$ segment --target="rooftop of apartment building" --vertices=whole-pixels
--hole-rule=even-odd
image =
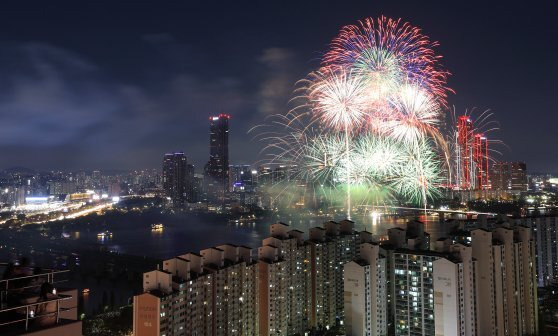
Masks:
[[[360,258],[358,258],[352,261],[354,262],[360,266],[364,267],[366,266],[370,266],[370,262],[367,260]],[[380,259],[385,258],[385,256],[380,255],[379,257]]]
[[[24,264],[0,263],[0,271],[3,275],[0,285],[0,334],[5,336],[18,335],[48,336],[61,335],[76,336],[82,334],[82,324],[77,317],[77,289],[64,287],[67,271],[63,270],[32,268]]]
[[[423,256],[444,257],[448,257],[448,253],[440,252],[432,250],[415,249],[407,248],[394,248],[392,244],[391,246],[388,242],[387,244],[382,244],[381,247],[385,249],[394,249],[394,253],[405,254],[418,255]]]

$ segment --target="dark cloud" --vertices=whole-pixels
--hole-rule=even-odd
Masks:
[[[496,136],[512,149],[504,151],[503,159],[527,161],[530,170],[558,171],[558,160],[554,154],[554,125],[558,124],[553,96],[556,86],[558,49],[553,44],[558,29],[554,22],[558,13],[552,3],[527,3],[520,6],[470,1],[457,4],[444,1],[350,1],[343,5],[308,1],[255,2],[248,4],[233,2],[212,3],[174,2],[162,5],[155,1],[127,2],[109,1],[79,2],[62,0],[55,5],[42,1],[0,3],[0,167],[25,166],[38,169],[51,168],[74,169],[159,167],[162,153],[173,150],[184,150],[196,165],[204,165],[208,155],[208,116],[222,112],[231,114],[231,162],[247,163],[256,162],[259,144],[252,142],[248,130],[269,115],[286,111],[296,82],[317,66],[318,60],[340,27],[366,17],[384,15],[409,21],[439,43],[444,65],[452,72],[449,85],[457,92],[448,99],[460,111],[476,106],[494,110],[502,129]]]
[[[292,56],[288,50],[279,48],[266,49],[258,59],[263,66],[260,74],[263,79],[257,97],[252,96],[241,79],[227,76],[210,79],[190,73],[173,73],[158,81],[155,90],[152,85],[132,85],[115,81],[98,66],[78,55],[52,45],[31,43],[6,46],[0,50],[0,57],[10,63],[16,60],[21,64],[16,68],[0,68],[0,72],[10,74],[0,79],[3,90],[0,94],[0,156],[13,158],[6,165],[21,165],[43,168],[83,168],[114,168],[157,167],[163,152],[183,149],[197,165],[203,165],[208,155],[208,116],[223,112],[232,114],[231,128],[236,132],[230,144],[241,145],[248,137],[247,132],[253,123],[260,123],[259,116],[284,111],[294,79],[288,72]],[[176,49],[186,50],[167,33],[143,37],[151,43],[170,43],[174,47],[161,49],[162,56],[173,54]],[[257,159],[246,152],[232,149],[232,156],[243,162],[251,162]]]
[[[110,85],[106,85],[98,75],[95,66],[67,51],[44,44],[31,43],[0,48],[1,58],[7,61],[0,63],[0,71],[3,75],[1,79],[3,89],[0,93],[0,145],[32,145],[42,147],[55,146],[76,141],[76,139],[89,136],[86,131],[104,123],[119,111],[120,103]],[[18,67],[8,66],[14,63],[19,63]]]
[[[294,85],[297,79],[294,71],[297,67],[296,59],[293,51],[285,48],[272,47],[264,50],[257,60],[265,66],[265,76],[263,76],[259,89],[259,102],[258,106],[259,110],[259,117],[280,113],[282,113],[288,108],[286,104],[293,91]]]

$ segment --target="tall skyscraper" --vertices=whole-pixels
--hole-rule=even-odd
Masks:
[[[194,165],[190,164],[187,164],[186,169],[186,200],[189,202],[193,202],[197,201],[198,195],[198,191],[196,187],[195,178],[195,169]]]
[[[471,119],[465,115],[458,118],[457,133],[457,140],[458,144],[457,149],[457,172],[456,176],[457,180],[457,186],[461,189],[469,189],[471,186],[471,166],[472,162],[471,158],[472,154],[472,137],[473,127]]]
[[[187,178],[188,174],[187,165],[187,159],[183,152],[177,152],[175,153],[171,153],[165,154],[163,161],[163,188],[167,197],[170,197],[174,206],[182,206],[186,200],[187,190]]]
[[[474,134],[473,149],[473,159],[475,167],[476,174],[475,175],[475,189],[480,190],[489,189],[489,185],[488,164],[488,141],[486,137],[482,134],[478,133]]]
[[[224,114],[220,114],[217,116],[210,117],[210,157],[205,170],[207,178],[207,190],[210,195],[215,196],[219,199],[223,199],[225,193],[228,189],[229,169],[229,153],[228,149],[229,123],[230,115]]]
[[[476,133],[473,122],[468,115],[463,115],[458,118],[457,123],[457,128],[455,148],[455,168],[454,172],[455,176],[455,187],[466,190],[471,189],[481,190],[486,189],[490,189],[488,165],[488,140],[486,136],[480,133]]]
[[[492,171],[490,176],[491,180],[492,189],[497,190],[520,191],[527,191],[528,187],[526,164],[522,162],[495,162],[492,168]]]
[[[229,165],[229,191],[233,192],[235,188],[240,182],[243,186],[247,186],[252,189],[255,181],[254,180],[251,167],[248,165]]]

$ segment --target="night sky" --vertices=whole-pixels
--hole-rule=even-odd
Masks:
[[[528,1],[519,6],[467,2],[397,1],[200,1],[200,6],[170,1],[112,1],[35,1],[3,2],[0,6],[0,168],[22,166],[37,169],[106,169],[159,168],[164,152],[183,150],[199,170],[208,159],[208,116],[225,112],[231,115],[230,162],[248,164],[258,161],[259,144],[247,132],[252,126],[263,123],[265,116],[286,111],[296,81],[319,65],[319,59],[340,27],[366,17],[384,15],[403,19],[421,28],[426,35],[441,44],[436,51],[444,57],[443,64],[452,74],[448,84],[457,92],[448,99],[460,111],[474,107],[494,110],[502,130],[492,135],[506,142],[502,159],[526,161],[529,171],[558,172],[556,141],[558,118],[554,100],[558,91],[558,28],[556,22],[558,11],[549,5]]]

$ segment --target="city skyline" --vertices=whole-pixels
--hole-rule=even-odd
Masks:
[[[550,335],[558,331],[558,158],[553,155],[555,117],[553,99],[558,51],[552,43],[558,31],[554,22],[558,11],[546,4],[449,3],[441,1],[255,2],[55,1],[28,1],[0,4],[0,335],[237,336],[421,336]]]
[[[295,82],[314,68],[340,26],[368,16],[388,15],[401,18],[418,26],[435,41],[439,42],[444,65],[452,73],[448,83],[457,93],[449,95],[448,102],[460,111],[476,106],[481,110],[492,108],[502,128],[495,137],[502,139],[511,150],[504,149],[503,161],[526,161],[530,171],[558,172],[558,162],[546,153],[552,150],[551,132],[552,116],[544,113],[552,108],[551,100],[544,98],[544,90],[533,88],[529,83],[551,90],[554,69],[550,66],[554,51],[546,50],[546,42],[556,28],[549,25],[552,11],[545,8],[504,8],[485,6],[481,13],[472,5],[465,5],[458,11],[450,10],[449,5],[357,5],[338,8],[315,8],[309,5],[275,7],[271,4],[219,11],[175,5],[154,10],[140,4],[125,18],[126,6],[114,5],[115,15],[107,18],[104,26],[98,24],[102,6],[87,5],[81,9],[66,7],[71,17],[53,7],[5,8],[0,36],[4,73],[0,82],[6,89],[0,98],[0,155],[3,159],[0,169],[22,166],[38,170],[54,169],[73,170],[159,168],[161,153],[183,150],[199,172],[207,159],[207,117],[221,113],[231,114],[230,162],[236,164],[254,164],[261,146],[246,133],[252,127],[263,122],[266,116],[287,111]],[[244,18],[243,22],[227,16],[229,12]],[[201,24],[207,17],[214,17],[209,26]],[[522,22],[510,31],[508,22]],[[69,25],[76,34],[63,34]],[[289,28],[282,25],[285,17],[289,17]],[[51,20],[58,23],[38,29]],[[230,32],[225,29],[233,23],[237,23]],[[234,46],[235,53],[224,52]]]

